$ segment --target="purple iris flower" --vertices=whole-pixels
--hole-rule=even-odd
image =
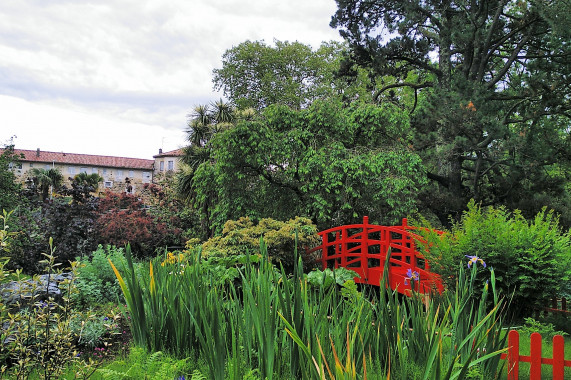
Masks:
[[[486,263],[482,259],[477,256],[476,256],[464,255],[469,258],[468,265],[467,263],[468,268],[471,268],[472,264],[477,264],[475,263],[480,262],[484,268],[486,267]]]
[[[405,285],[408,285],[410,279],[411,280],[418,281],[420,277],[419,273],[416,271],[411,271],[413,270],[409,268],[407,271],[404,282]]]

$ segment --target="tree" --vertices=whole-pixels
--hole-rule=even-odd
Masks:
[[[515,204],[523,199],[531,200],[538,191],[548,194],[554,204],[556,197],[565,196],[563,184],[570,179],[558,173],[561,166],[568,167],[571,150],[569,131],[571,81],[570,18],[571,4],[567,1],[464,0],[457,1],[337,0],[338,9],[330,25],[338,28],[350,46],[352,61],[390,80],[378,88],[375,98],[380,101],[388,100],[396,89],[409,89],[414,95],[412,126],[415,132],[414,147],[422,157],[428,169],[427,175],[434,185],[424,200],[445,222],[449,213],[457,213],[465,207],[470,197],[484,204]]]
[[[297,42],[274,41],[275,46],[268,45],[262,41],[246,41],[226,51],[222,58],[222,68],[213,70],[215,90],[223,90],[225,96],[233,102],[240,109],[252,108],[260,110],[272,104],[286,105],[296,109],[305,108],[317,99],[324,99],[337,96],[350,100],[356,97],[363,98],[366,94],[367,78],[362,76],[362,72],[355,72],[352,86],[337,79],[335,75],[346,47],[342,44],[335,42],[324,43],[315,51],[308,45]]]
[[[88,187],[92,189],[91,192],[96,191],[99,185],[99,183],[103,182],[103,178],[96,173],[88,174],[86,172],[82,172],[74,176],[73,181],[77,183],[77,185],[84,186]]]
[[[307,109],[295,110],[283,105],[274,105],[265,109],[261,116],[252,121],[239,121],[235,126],[215,135],[212,140],[212,162],[199,165],[194,175],[195,197],[202,200],[209,199],[212,192],[217,200],[206,217],[218,232],[227,220],[248,216],[255,220],[268,217],[284,221],[297,216],[309,216],[320,228],[352,221],[365,215],[380,223],[395,223],[416,209],[416,194],[424,184],[424,170],[418,156],[408,148],[409,132],[408,117],[390,104],[380,106],[358,103],[345,109],[341,102],[331,100],[326,102],[316,101]]]
[[[48,170],[40,168],[33,168],[29,170],[32,177],[32,180],[36,188],[39,189],[42,201],[46,201],[50,195],[53,191],[59,189],[63,181],[63,177],[61,173],[58,169],[53,168]]]
[[[177,191],[180,197],[200,209],[203,216],[201,220],[203,239],[211,236],[210,224],[207,218],[210,208],[215,200],[214,188],[210,190],[209,195],[201,198],[196,197],[195,186],[195,174],[200,165],[207,167],[213,165],[211,141],[215,134],[230,128],[236,120],[252,118],[252,110],[237,111],[231,103],[227,103],[221,99],[208,105],[199,105],[193,108],[193,112],[189,114],[188,121],[187,137],[189,144],[183,151],[182,163],[184,164],[177,180]]]
[[[14,165],[18,163],[19,156],[14,153],[14,145],[7,145],[0,151],[0,213],[2,210],[11,211],[15,209],[19,203],[19,199],[18,194],[20,190],[20,186],[16,182],[16,178],[11,169]]]

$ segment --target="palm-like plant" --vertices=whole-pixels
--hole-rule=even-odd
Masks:
[[[40,191],[42,201],[45,201],[52,192],[60,187],[63,182],[63,176],[59,170],[54,168],[48,170],[39,168],[33,168],[30,172],[34,184]]]
[[[213,122],[212,113],[208,105],[199,105],[194,108],[192,113],[189,114],[188,127],[186,131],[188,140],[192,146],[197,146],[202,147],[207,144],[212,134],[212,126]]]
[[[189,144],[183,151],[182,161],[186,166],[178,177],[177,190],[180,197],[190,202],[196,201],[193,189],[193,183],[195,174],[200,165],[207,163],[211,161],[211,148],[210,143],[215,134],[231,127],[236,119],[236,112],[233,106],[221,100],[213,102],[209,105],[197,105],[188,116],[188,127],[186,131]],[[202,208],[203,212],[203,218],[202,222],[205,237],[209,234],[209,229],[207,220],[208,216],[208,201],[203,201],[198,207]]]
[[[186,131],[188,141],[191,144],[184,149],[184,155],[182,161],[190,167],[190,174],[192,174],[200,164],[210,159],[210,149],[209,144],[213,136],[218,132],[231,126],[235,119],[236,112],[230,103],[225,103],[222,99],[209,105],[197,105],[189,115],[188,126]]]
[[[78,185],[92,187],[94,190],[98,188],[98,184],[103,181],[103,178],[96,173],[88,174],[86,172],[82,172],[76,175],[75,174],[74,180]]]

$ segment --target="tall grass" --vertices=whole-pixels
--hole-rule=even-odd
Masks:
[[[129,308],[135,343],[152,351],[167,352],[179,357],[198,356],[207,363],[210,379],[242,379],[247,371],[254,371],[263,379],[284,378],[303,379],[456,379],[469,377],[487,379],[494,379],[501,369],[499,355],[506,342],[501,333],[503,302],[496,293],[494,271],[489,271],[489,281],[482,286],[475,281],[480,267],[466,271],[461,264],[456,290],[428,300],[413,291],[412,296],[403,298],[386,286],[389,275],[386,271],[377,292],[359,290],[351,279],[340,288],[336,285],[312,287],[303,271],[302,261],[296,250],[293,273],[277,270],[268,259],[265,245],[262,239],[259,246],[263,257],[257,264],[248,259],[240,270],[239,283],[220,281],[220,276],[197,251],[185,260],[167,264],[159,258],[149,263],[148,276],[136,277],[129,249],[126,250],[127,266],[120,271],[114,267]],[[481,297],[474,298],[476,288]]]

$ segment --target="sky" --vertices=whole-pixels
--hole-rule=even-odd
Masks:
[[[322,41],[341,40],[337,31],[328,26],[336,7],[335,0],[101,0],[95,1],[73,0],[2,0],[0,4],[0,146],[13,142],[16,148],[23,149],[144,158],[151,159],[161,147],[165,152],[184,146],[187,116],[193,107],[220,99],[223,95],[213,91],[212,70],[221,67],[221,57],[225,51],[247,40],[263,40],[269,44],[275,40],[306,43],[317,49]]]

